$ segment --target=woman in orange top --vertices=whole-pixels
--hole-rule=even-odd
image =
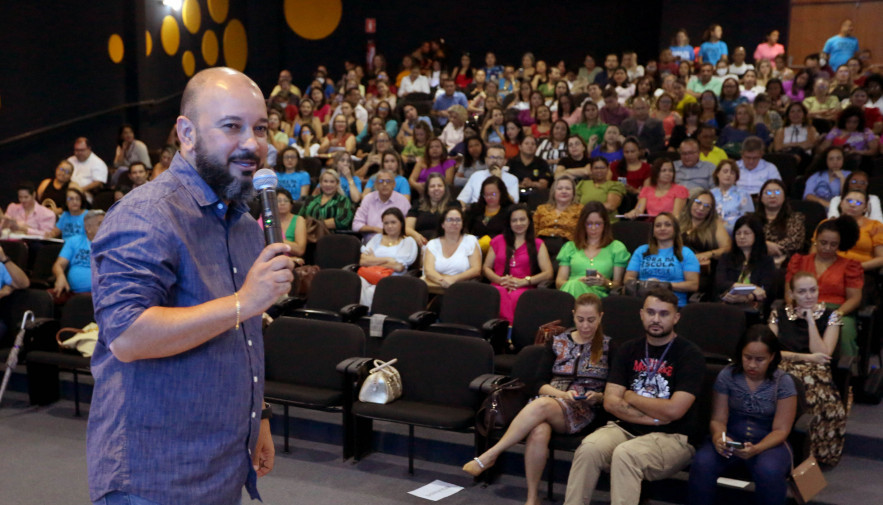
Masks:
[[[854,219],[845,215],[823,222],[818,226],[812,252],[806,255],[794,254],[787,266],[785,300],[789,304],[793,301],[790,285],[791,276],[803,270],[814,275],[818,279],[819,301],[840,313],[843,323],[841,328],[840,351],[843,356],[858,356],[856,320],[852,313],[861,306],[864,274],[861,264],[857,261],[843,257],[838,254],[852,249],[858,240],[859,230]]]
[[[842,256],[859,262],[865,271],[871,271],[879,269],[883,264],[883,223],[869,218],[865,215],[868,208],[868,196],[864,191],[852,190],[847,193],[840,203],[840,213],[854,218],[859,225],[859,238],[854,247],[844,252]]]

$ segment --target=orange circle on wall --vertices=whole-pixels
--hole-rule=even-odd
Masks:
[[[110,59],[115,63],[119,63],[123,60],[124,52],[123,39],[117,34],[113,34],[109,37],[108,44],[108,51]]]
[[[333,33],[338,26],[342,15],[342,0],[284,0],[284,12],[287,24],[296,34],[306,39],[313,40],[323,39]]]
[[[224,22],[228,14],[229,6],[229,0],[208,0],[207,3],[208,10],[211,17],[215,22],[219,24]]]
[[[185,73],[188,77],[193,75],[195,68],[195,58],[193,53],[189,49],[183,53],[182,58],[182,66]]]
[[[248,53],[247,46],[247,38],[245,28],[239,20],[235,19],[231,19],[224,31],[223,38],[223,48],[224,58],[227,66],[240,71],[244,71],[246,66]]]
[[[175,55],[179,47],[180,41],[180,33],[178,24],[175,18],[171,14],[164,17],[161,28],[161,40],[164,51],[170,56]]]
[[[184,25],[190,33],[195,34],[199,30],[201,22],[201,12],[199,4],[197,0],[184,0],[181,13],[181,17]]]
[[[202,38],[201,49],[202,56],[205,62],[210,66],[214,66],[217,61],[219,53],[219,48],[217,36],[215,34],[213,30],[206,30]]]
[[[145,30],[145,46],[146,56],[150,56],[152,52],[153,46],[152,36],[151,36],[150,32]]]

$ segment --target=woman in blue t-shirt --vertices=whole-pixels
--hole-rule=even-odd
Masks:
[[[693,46],[689,44],[689,38],[686,29],[679,29],[672,40],[672,44],[670,49],[674,58],[679,61],[687,61],[692,62],[695,58],[695,51]]]
[[[277,173],[278,186],[287,190],[292,196],[294,200],[298,200],[308,195],[310,187],[310,177],[308,173],[301,168],[301,158],[298,150],[294,146],[289,146],[284,149],[278,154],[275,169]]]
[[[765,505],[784,505],[787,495],[787,475],[791,468],[792,456],[786,441],[794,422],[797,408],[797,392],[791,376],[777,368],[782,359],[780,342],[773,332],[765,325],[753,325],[741,339],[734,362],[721,371],[714,385],[712,418],[710,424],[711,437],[695,455],[690,473],[687,503],[691,505],[714,504],[718,477],[727,469],[736,466],[748,467],[755,483],[755,495],[757,503]]]
[[[678,297],[680,306],[686,305],[689,293],[697,291],[699,287],[699,279],[700,265],[693,251],[683,245],[680,227],[676,218],[671,213],[665,212],[655,216],[648,243],[637,248],[632,255],[625,274],[624,282],[631,280],[657,280],[671,283],[673,290]]]
[[[83,204],[86,200],[84,194],[78,189],[69,187],[66,193],[66,200],[65,202],[67,210],[62,213],[53,229],[46,234],[47,238],[61,238],[66,240],[74,236],[85,234],[84,221],[86,211]]]
[[[728,61],[728,48],[726,43],[721,40],[723,31],[721,25],[717,24],[712,24],[705,32],[703,36],[704,41],[699,50],[699,57],[702,63],[709,63],[715,66],[719,60]]]

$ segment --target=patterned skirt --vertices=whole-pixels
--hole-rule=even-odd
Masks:
[[[809,413],[814,417],[809,426],[809,437],[812,455],[822,464],[835,466],[841,458],[846,431],[847,413],[838,391],[833,382],[831,371],[828,365],[804,362],[783,361],[779,368],[801,380],[806,390],[806,399]]]

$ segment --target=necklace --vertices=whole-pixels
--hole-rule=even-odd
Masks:
[[[651,369],[651,363],[649,355],[649,344],[645,338],[645,352],[644,365],[647,371],[647,375],[646,382],[650,382],[658,372],[662,365],[667,354],[675,339],[673,337],[666,346],[662,354],[658,360],[655,369]]]

